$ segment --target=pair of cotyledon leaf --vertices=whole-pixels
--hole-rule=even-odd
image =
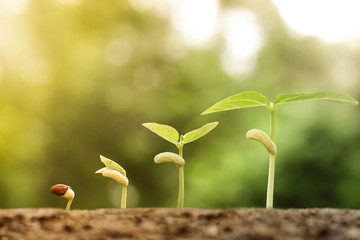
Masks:
[[[218,125],[218,122],[212,122],[207,124],[206,124],[200,128],[189,132],[184,135],[179,135],[178,131],[174,128],[170,126],[156,123],[146,123],[142,124],[142,125],[166,140],[178,146],[179,143],[183,145],[184,144],[189,143],[196,140],[200,138],[211,131],[212,130]]]
[[[230,110],[234,109],[252,107],[259,106],[263,106],[269,109],[273,107],[275,111],[279,105],[286,103],[303,101],[310,100],[325,100],[330,101],[335,103],[346,104],[359,104],[356,100],[350,96],[342,93],[331,91],[327,91],[305,94],[281,94],[276,97],[275,101],[272,107],[270,101],[266,97],[260,93],[253,91],[247,91],[229,97],[222,100],[218,102],[208,109],[202,113],[202,115],[217,112]]]
[[[106,167],[100,169],[95,172],[96,173],[101,173],[105,171],[106,170],[115,170],[119,172],[124,176],[126,177],[126,173],[125,169],[120,166],[120,165],[113,161],[105,157],[100,155],[101,162],[103,162]]]

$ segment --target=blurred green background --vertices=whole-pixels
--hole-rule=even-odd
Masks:
[[[198,0],[110,0],[104,1],[72,0],[0,0],[0,208],[47,207],[65,208],[66,201],[48,193],[52,184],[63,183],[72,186],[76,192],[73,209],[86,209],[120,207],[121,188],[116,182],[93,173],[103,166],[99,158],[100,154],[116,161],[126,169],[130,183],[128,191],[128,207],[176,207],[179,171],[172,165],[156,165],[152,159],[157,153],[167,151],[177,152],[177,148],[141,126],[145,122],[156,122],[174,126],[182,135],[211,121],[220,121],[218,127],[206,136],[184,147],[185,169],[185,206],[208,208],[265,207],[268,160],[267,153],[259,143],[246,140],[245,135],[250,128],[259,128],[269,132],[269,117],[266,108],[245,109],[200,116],[203,111],[221,99],[240,92],[250,90],[259,91],[272,100],[280,93],[303,93],[327,90],[336,90],[360,99],[360,38],[327,38],[316,33],[304,34],[291,28],[279,10],[281,1],[253,0],[234,1]],[[360,208],[360,106],[339,105],[324,101],[285,104],[277,110],[277,154],[274,206],[280,208],[327,207]],[[352,24],[336,26],[330,24],[330,32],[347,27]],[[319,20],[326,13],[310,9]],[[299,8],[301,24],[309,20]],[[350,14],[343,12],[339,19]]]

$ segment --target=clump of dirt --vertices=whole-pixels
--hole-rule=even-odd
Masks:
[[[86,240],[131,239],[151,240],[190,239],[253,240],[351,240],[360,240],[360,210],[322,209],[293,209],[283,210],[249,209],[229,210],[185,209],[148,208],[140,209],[129,209],[72,210],[68,212],[57,209],[16,209],[0,210],[0,240],[40,240],[44,239],[57,240]]]

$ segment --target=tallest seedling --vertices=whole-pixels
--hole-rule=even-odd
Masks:
[[[275,102],[268,101],[266,97],[257,92],[251,91],[246,91],[226,98],[218,102],[202,113],[202,115],[212,113],[236,109],[260,106],[266,107],[269,112],[270,118],[270,137],[263,131],[256,129],[249,130],[246,138],[256,140],[262,143],[268,152],[270,157],[269,164],[269,169],[268,182],[266,208],[273,208],[274,173],[275,175],[275,156],[276,152],[275,137],[275,113],[280,104],[310,100],[326,100],[334,103],[355,105],[359,103],[350,96],[342,93],[331,91],[326,91],[307,94],[281,94],[276,97]]]

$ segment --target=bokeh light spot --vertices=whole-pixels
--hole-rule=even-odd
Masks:
[[[253,70],[256,65],[256,58],[262,44],[262,36],[260,28],[255,16],[251,11],[244,9],[232,9],[225,12],[222,16],[222,21],[223,25],[222,29],[225,40],[225,48],[222,55],[222,66],[227,73],[232,76],[236,76],[249,73]]]
[[[30,60],[24,61],[20,66],[20,73],[24,81],[25,81],[33,85],[40,85],[45,83],[49,81],[50,75],[49,62],[43,59],[32,59]]]
[[[217,0],[183,0],[179,5],[172,14],[171,19],[173,25],[176,30],[182,37],[186,44],[200,47],[205,45],[202,44],[209,42],[213,38],[216,33],[217,19],[219,4]]]
[[[281,15],[289,26],[290,28],[303,35],[316,36],[323,40],[330,42],[339,42],[354,39],[360,39],[360,16],[359,12],[360,6],[360,1],[356,0],[333,0],[329,1],[325,0],[318,0],[314,1],[310,0],[295,0],[291,1],[287,0],[273,0]]]
[[[107,61],[111,64],[115,66],[121,66],[125,64],[129,61],[132,54],[132,48],[129,42],[126,40],[118,38],[119,39],[113,39],[109,41],[106,45],[105,50],[105,57]]]

